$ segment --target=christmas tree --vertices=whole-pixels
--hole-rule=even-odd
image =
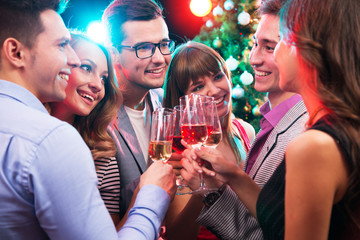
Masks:
[[[263,104],[266,98],[266,94],[257,92],[253,86],[254,82],[253,74],[253,70],[249,62],[249,55],[252,45],[252,37],[258,24],[258,19],[256,18],[257,0],[218,0],[211,13],[207,15],[204,19],[206,23],[202,26],[200,32],[192,41],[201,42],[217,50],[226,61],[231,71],[233,87],[232,93],[233,107],[233,113],[238,117],[250,123],[255,128],[256,132],[259,130],[259,122],[261,115],[258,108]]]

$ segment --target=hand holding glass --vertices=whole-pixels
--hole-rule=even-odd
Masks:
[[[181,111],[181,118],[180,122],[182,137],[186,143],[190,145],[195,148],[198,148],[204,144],[208,137],[208,130],[206,122],[204,105],[205,99],[199,95],[195,94],[191,94],[180,97],[180,106],[183,106],[184,111]],[[186,193],[204,192],[208,191],[205,184],[203,180],[203,176],[200,172],[200,187],[196,190]],[[185,192],[181,194],[186,194]]]

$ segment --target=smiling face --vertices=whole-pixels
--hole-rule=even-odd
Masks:
[[[221,72],[207,76],[201,77],[195,81],[191,81],[189,86],[185,92],[185,94],[189,94],[194,93],[201,95],[209,96],[214,97],[216,104],[219,117],[222,118],[226,116],[229,113],[231,96],[230,92],[231,90],[230,82],[228,78],[222,70]]]
[[[73,69],[69,79],[69,83],[66,89],[66,98],[64,101],[53,104],[52,114],[62,120],[71,122],[75,115],[83,116],[87,116],[105,96],[105,90],[104,85],[108,77],[108,67],[106,58],[104,52],[95,44],[83,39],[79,39],[73,47],[80,60],[81,64],[79,67]]]
[[[168,66],[171,59],[171,55],[162,55],[157,47],[154,54],[151,58],[141,59],[137,58],[134,49],[122,48],[117,58],[117,68],[122,73],[117,75],[120,87],[124,85],[128,90],[132,88],[133,85],[147,90],[150,89],[162,87]],[[125,38],[121,45],[132,46],[144,42],[159,43],[160,41],[169,39],[167,25],[162,17],[158,17],[148,21],[128,21],[123,24],[122,28],[125,34]]]
[[[279,72],[275,60],[273,53],[275,48],[277,44],[280,40],[279,31],[279,17],[270,14],[266,14],[262,16],[262,17],[253,39],[254,45],[251,51],[250,56],[250,63],[254,69],[255,75],[255,82],[254,86],[257,91],[262,92],[266,92],[273,93],[281,91],[279,87]]]
[[[66,96],[65,89],[68,84],[67,80],[72,68],[79,65],[79,60],[74,51],[69,44],[70,39],[70,35],[61,18],[55,11],[47,10],[41,13],[40,17],[43,24],[44,31],[37,36],[35,44],[32,49],[28,50],[30,55],[28,59],[29,63],[27,70],[28,89],[42,102],[59,101],[64,100]]]

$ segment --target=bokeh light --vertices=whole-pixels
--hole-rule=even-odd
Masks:
[[[203,17],[209,14],[212,8],[212,4],[211,0],[191,0],[190,5],[190,9],[192,13],[196,16],[201,17]]]
[[[101,22],[99,21],[92,21],[94,22],[90,22],[87,28],[87,29],[86,33],[88,37],[92,39],[94,41],[103,44],[105,40],[106,32],[105,28]]]

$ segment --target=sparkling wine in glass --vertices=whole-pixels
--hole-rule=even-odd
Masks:
[[[179,98],[180,106],[184,107],[181,113],[180,125],[181,129],[182,139],[190,145],[196,148],[200,147],[206,140],[208,136],[208,131],[207,131],[205,114],[204,109],[204,104],[199,94],[193,94],[189,95],[186,95]]]
[[[222,139],[222,130],[220,121],[218,116],[216,102],[212,101],[205,105],[206,122],[207,122],[208,137],[204,145],[208,147],[216,148],[216,147],[220,142]]]
[[[204,102],[199,94],[192,94],[180,97],[180,106],[183,106],[183,111],[181,111],[180,125],[181,129],[182,137],[186,143],[190,145],[194,148],[198,148],[203,145],[206,141],[208,137],[208,133],[207,124],[205,116]],[[200,172],[200,185],[199,189],[189,192],[179,194],[188,194],[198,192],[206,192],[208,191],[205,184],[203,180],[203,176]]]
[[[152,112],[152,116],[151,131],[149,149],[149,154],[150,158],[154,161],[162,161],[167,162],[171,156],[172,150],[173,128],[174,114],[172,109],[164,108],[159,108]]]

